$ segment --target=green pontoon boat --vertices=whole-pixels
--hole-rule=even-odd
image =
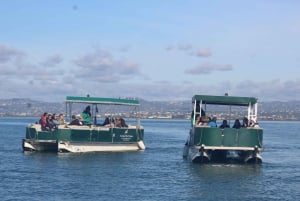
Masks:
[[[26,137],[23,141],[23,151],[52,151],[61,153],[62,152],[85,152],[108,151],[126,151],[143,150],[145,149],[144,140],[144,129],[140,124],[139,113],[138,109],[140,104],[138,100],[130,99],[100,98],[94,97],[80,97],[68,96],[66,99],[66,116],[69,122],[62,125],[58,125],[56,129],[50,130],[42,130],[41,125],[39,123],[28,125],[26,129]],[[90,106],[91,110],[90,112],[93,121],[91,123],[80,125],[70,125],[71,117],[72,115],[74,118],[73,110],[79,106]],[[127,112],[126,118],[128,118],[125,125],[116,125],[117,117],[125,117],[125,112]],[[101,112],[106,113],[106,123],[105,125],[102,119],[101,123],[97,123],[97,118]],[[115,110],[113,113],[107,113],[109,109]],[[99,111],[99,107],[106,108],[102,111]]]
[[[225,95],[221,96],[195,95],[192,99],[193,108],[191,118],[191,128],[186,142],[184,147],[183,156],[196,163],[219,162],[225,162],[236,161],[250,163],[262,163],[262,158],[259,153],[263,151],[263,129],[257,124],[257,99],[253,97],[237,97]],[[229,122],[227,126],[219,126],[223,120]],[[237,125],[233,127],[233,123],[230,123],[237,121]],[[218,119],[217,124],[213,122],[216,118]],[[242,120],[244,122],[239,124]]]

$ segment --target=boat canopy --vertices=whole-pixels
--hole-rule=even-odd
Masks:
[[[111,98],[90,97],[85,97],[71,96],[67,96],[65,102],[68,103],[81,103],[94,104],[98,104],[115,105],[123,105],[134,106],[138,106],[140,105],[138,100],[132,99]]]
[[[199,101],[199,102],[202,101],[202,104],[206,104],[223,105],[229,105],[242,106],[246,106],[253,105],[257,103],[257,98],[251,97],[246,97],[228,96],[219,96],[201,95],[194,95],[192,99],[192,102]]]

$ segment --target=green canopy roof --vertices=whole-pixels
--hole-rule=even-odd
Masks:
[[[194,95],[192,99],[193,103],[195,101],[201,101],[202,99],[202,104],[206,104],[225,105],[229,105],[244,106],[248,106],[250,102],[251,105],[257,103],[257,98],[251,97],[246,97],[228,96],[219,96],[201,95]]]
[[[138,100],[130,99],[113,98],[109,98],[91,97],[83,97],[67,96],[65,102],[74,103],[80,103],[95,104],[99,104],[116,105],[127,105],[136,106],[140,105]]]

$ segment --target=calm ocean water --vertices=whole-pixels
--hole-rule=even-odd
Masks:
[[[21,146],[21,141],[25,134],[25,126],[29,123],[35,122],[37,118],[0,118],[0,196],[1,200],[61,200],[65,201],[72,200],[147,200],[151,201],[160,200],[224,200],[232,201],[237,200],[258,200],[262,201],[277,200],[300,200],[300,122],[259,122],[264,128],[264,142],[263,163],[259,165],[225,164],[212,164],[202,165],[189,163],[182,158],[182,149],[188,133],[190,122],[186,120],[141,120],[145,130],[145,142],[147,147],[145,151],[141,152],[66,154],[45,153],[23,154]]]

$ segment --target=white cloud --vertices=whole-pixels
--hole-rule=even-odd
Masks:
[[[14,48],[3,48],[0,51],[0,56],[2,59],[2,64],[0,61],[0,79],[14,79],[23,80],[27,78],[36,73],[34,65],[26,61],[25,53],[21,51]],[[1,47],[5,47],[0,45],[0,50],[2,48]]]
[[[186,51],[190,51],[194,49],[194,47],[192,45],[188,44],[179,44],[177,48],[179,49],[177,50]]]
[[[209,74],[215,71],[232,71],[233,69],[232,65],[228,64],[219,64],[209,63],[205,63],[198,66],[191,68],[185,70],[184,72],[187,74],[197,75],[202,74]]]
[[[188,100],[195,94],[203,94],[222,95],[227,92],[229,95],[244,96],[254,96],[264,101],[275,100],[300,100],[300,79],[289,80],[285,81],[276,78],[263,81],[246,80],[239,82],[225,78],[217,82],[213,81],[208,83],[197,84],[192,81],[187,82],[181,81],[175,82],[167,76],[161,81],[151,82],[152,78],[145,81],[145,76],[140,71],[140,67],[138,63],[133,61],[122,59],[116,59],[109,51],[98,50],[80,57],[70,62],[69,68],[59,68],[63,57],[59,55],[49,56],[48,59],[50,65],[42,66],[29,62],[31,55],[24,57],[25,53],[14,48],[9,49],[8,53],[2,53],[2,63],[0,63],[0,86],[1,96],[7,98],[30,98],[34,99],[54,102],[63,101],[66,95],[79,95],[84,96],[89,93],[91,96],[110,97],[137,97],[149,100]],[[186,70],[185,73],[194,75],[214,73],[224,71],[232,71],[233,67],[228,65],[209,63],[203,64]],[[136,78],[144,81],[139,83],[134,81]],[[23,53],[19,56],[19,52]]]
[[[24,55],[25,54],[21,51],[17,49],[3,45],[0,44],[0,63],[5,63],[16,60],[17,59],[18,59]]]
[[[176,50],[182,51],[187,53],[187,54],[191,56],[202,57],[211,57],[212,55],[212,53],[210,49],[208,48],[197,48],[190,44],[179,44],[176,46],[172,45],[168,45],[166,48],[167,51]]]
[[[50,56],[40,63],[44,66],[52,67],[57,65],[63,62],[63,60],[62,56],[61,56],[57,54],[55,55]]]
[[[75,72],[75,76],[99,82],[117,82],[130,79],[141,76],[139,65],[135,62],[124,60],[118,60],[114,59],[112,55],[108,52],[100,50],[91,53],[74,60],[74,63],[78,66],[78,70]]]
[[[192,55],[199,57],[208,57],[212,56],[212,51],[211,53],[210,49],[204,48],[202,49],[196,50],[193,52],[191,52],[191,56]]]

